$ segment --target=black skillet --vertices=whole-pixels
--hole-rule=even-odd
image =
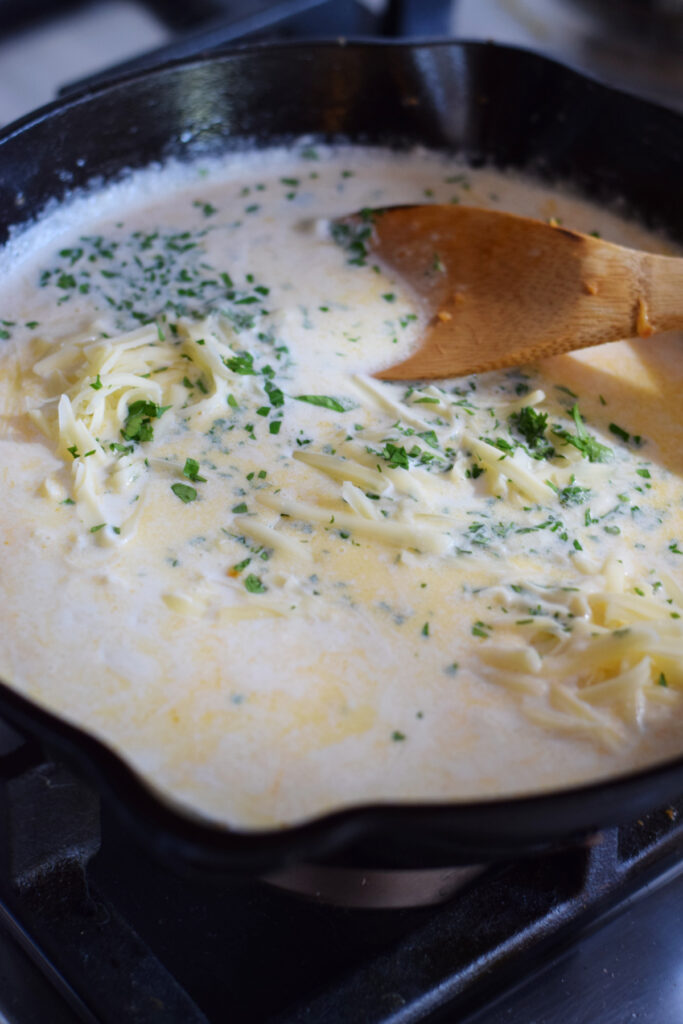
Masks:
[[[182,158],[287,142],[300,136],[404,147],[418,144],[458,153],[471,163],[527,169],[542,178],[569,181],[592,199],[618,206],[683,241],[683,117],[603,86],[563,66],[527,52],[490,44],[320,44],[254,47],[168,65],[66,98],[20,121],[0,134],[0,241],[12,226],[35,217],[47,204],[96,179],[112,181],[130,169],[172,156]],[[360,806],[320,817],[300,826],[245,834],[199,821],[156,796],[122,760],[94,738],[41,709],[0,682],[0,713],[93,781],[124,818],[132,833],[174,868],[220,874],[230,870],[262,871],[296,860],[329,859],[394,867],[493,861],[582,837],[602,827],[631,819],[683,793],[683,758],[613,780],[537,796],[457,803]]]

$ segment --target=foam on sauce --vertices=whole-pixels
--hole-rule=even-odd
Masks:
[[[662,242],[606,210],[485,169],[474,172],[435,154],[302,148],[144,172],[48,215],[0,253],[0,482],[1,677],[22,692],[103,738],[164,794],[198,813],[243,828],[272,826],[363,801],[456,799],[537,791],[613,774],[680,753],[683,634],[681,611],[683,425],[678,410],[683,371],[679,336],[610,345],[513,371],[410,387],[375,383],[371,373],[406,354],[419,336],[420,318],[409,293],[328,230],[327,220],[359,208],[420,201],[473,203],[543,217],[626,244],[663,252]]]

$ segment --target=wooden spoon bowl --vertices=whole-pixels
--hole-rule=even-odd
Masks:
[[[443,378],[513,366],[594,345],[683,327],[683,260],[629,249],[555,225],[506,213],[455,205],[427,205],[390,208],[359,216],[373,223],[364,246],[414,290],[429,319],[419,350],[404,361],[377,374],[379,378],[390,380]]]

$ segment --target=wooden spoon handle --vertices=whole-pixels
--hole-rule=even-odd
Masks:
[[[644,293],[640,321],[637,325],[637,332],[642,338],[654,333],[683,328],[683,259],[657,255],[643,254],[642,261],[644,280]]]

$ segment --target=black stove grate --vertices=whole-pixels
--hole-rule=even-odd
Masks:
[[[683,852],[683,829],[676,806],[661,810],[632,825],[608,831],[586,845],[486,870],[442,905],[394,910],[353,910],[301,898],[257,879],[235,878],[216,883],[177,878],[136,847],[106,807],[101,814],[97,795],[60,764],[41,759],[39,748],[8,731],[4,734],[6,755],[0,760],[0,802],[5,823],[0,887],[0,1009],[11,1020],[152,1024],[222,1024],[226,1021],[313,1024],[350,1021],[366,1024],[404,1024],[442,1019],[462,1021],[547,962],[590,925],[660,877],[673,872]]]

